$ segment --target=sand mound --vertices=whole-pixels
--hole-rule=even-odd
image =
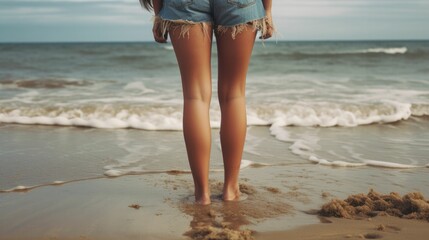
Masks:
[[[250,230],[235,230],[226,228],[222,228],[209,226],[208,227],[196,228],[192,229],[192,230],[185,234],[193,239],[200,240],[253,240],[252,233]]]
[[[385,195],[380,194],[371,189],[367,195],[363,194],[350,195],[347,199],[343,200],[337,199],[333,199],[328,203],[322,206],[321,210],[318,212],[320,215],[329,217],[331,216],[352,219],[350,218],[363,217],[373,217],[379,215],[388,215],[411,219],[420,219],[429,221],[429,201],[425,199],[421,193],[417,192],[409,193],[403,196],[395,192]]]

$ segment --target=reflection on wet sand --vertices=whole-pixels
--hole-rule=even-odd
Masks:
[[[292,213],[292,208],[289,204],[285,202],[283,194],[277,191],[270,191],[266,188],[256,189],[255,187],[245,184],[240,184],[240,191],[248,196],[247,199],[240,201],[222,202],[220,195],[214,195],[212,204],[203,206],[194,203],[187,198],[181,202],[179,209],[186,214],[192,217],[190,224],[190,230],[183,234],[193,239],[201,240],[206,239],[253,239],[253,231],[246,227],[256,222],[264,221],[264,219],[276,217],[286,214]],[[221,192],[222,185],[219,181],[211,184],[211,188],[213,193]]]

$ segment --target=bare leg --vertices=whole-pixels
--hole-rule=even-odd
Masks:
[[[216,33],[218,54],[218,64],[219,68],[218,73],[218,94],[222,117],[221,122],[220,136],[225,172],[223,194],[223,200],[238,200],[240,195],[238,180],[239,173],[247,127],[246,112],[245,87],[247,71],[256,35],[250,26],[248,29],[238,34],[234,40],[231,36],[231,30],[228,30],[222,34]]]
[[[196,24],[189,31],[189,36],[180,36],[179,28],[175,31],[170,31],[170,36],[179,66],[181,75],[184,101],[183,118],[183,128],[188,158],[191,169],[195,187],[195,199],[198,204],[210,204],[210,193],[208,181],[211,144],[211,131],[209,117],[209,110],[212,91],[211,86],[211,51],[212,39],[204,35],[200,25]],[[208,26],[209,33],[212,33],[212,27]]]

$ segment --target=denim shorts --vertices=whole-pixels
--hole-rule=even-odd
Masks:
[[[203,27],[207,24],[212,24],[218,32],[225,32],[229,29],[232,29],[232,37],[235,38],[235,35],[242,31],[246,25],[252,25],[254,29],[263,31],[266,29],[265,22],[266,15],[262,0],[164,0],[163,5],[157,17],[160,19],[164,26],[165,31],[172,26],[169,25],[182,25],[182,30],[181,32],[184,36],[189,30],[189,25],[197,24],[200,23]]]

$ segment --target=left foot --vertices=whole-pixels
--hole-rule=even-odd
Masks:
[[[211,203],[210,194],[202,194],[201,196],[197,196],[197,194],[195,194],[195,203],[198,204],[203,205],[207,205]]]

